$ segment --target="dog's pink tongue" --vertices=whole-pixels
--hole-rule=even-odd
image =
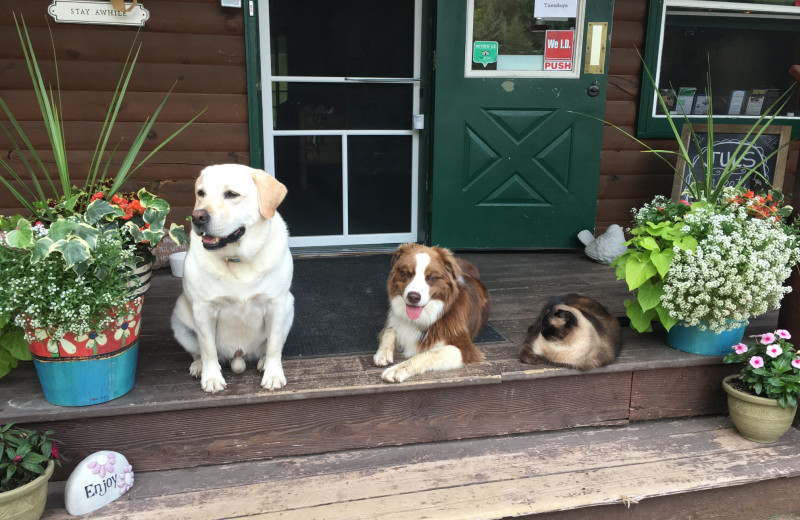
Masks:
[[[423,310],[423,307],[419,307],[407,305],[406,307],[407,315],[411,320],[415,320],[419,318]]]

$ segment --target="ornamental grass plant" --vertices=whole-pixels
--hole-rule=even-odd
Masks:
[[[201,115],[202,111],[148,151],[143,151],[144,144],[171,92],[167,93],[150,117],[145,120],[132,140],[116,139],[112,135],[141,47],[134,38],[115,88],[88,169],[77,173],[70,166],[57,61],[53,42],[54,78],[44,79],[24,19],[14,19],[53,160],[52,167],[46,164],[1,96],[0,106],[8,121],[0,123],[2,134],[10,143],[21,166],[16,168],[5,157],[0,157],[0,184],[12,194],[26,211],[26,215],[0,216],[0,377],[4,376],[22,360],[32,359],[26,343],[36,337],[46,337],[55,345],[68,332],[85,335],[110,325],[131,300],[135,265],[153,260],[153,249],[167,233],[178,244],[187,242],[183,227],[176,224],[166,227],[169,204],[143,189],[133,193],[122,193],[133,175],[142,165]]]
[[[708,73],[706,93],[709,106],[705,122],[708,146],[701,147],[691,119],[682,112],[683,124],[696,148],[703,151],[695,162],[682,138],[682,133],[659,91],[657,83],[645,64],[644,71],[654,87],[658,103],[668,122],[677,145],[677,151],[655,149],[617,126],[606,123],[624,133],[670,166],[685,186],[681,201],[672,201],[660,195],[642,207],[633,209],[633,225],[627,251],[613,262],[618,279],[625,279],[634,298],[624,301],[632,327],[640,332],[651,331],[653,321],[660,322],[667,331],[678,323],[716,332],[735,329],[747,324],[750,318],[779,307],[781,298],[792,289],[782,286],[800,259],[797,224],[787,220],[792,210],[786,203],[779,188],[757,194],[748,188],[753,177],[769,185],[761,171],[762,167],[789,143],[784,144],[758,161],[749,161],[749,153],[789,100],[795,85],[788,89],[756,119],[722,167],[715,166],[713,102],[710,77]],[[677,163],[684,163],[688,169],[686,173],[677,170]]]

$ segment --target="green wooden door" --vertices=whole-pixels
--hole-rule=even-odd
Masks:
[[[531,10],[526,16],[498,12],[503,5],[516,3],[498,0],[438,0],[437,21],[432,177],[431,243],[456,248],[572,248],[580,245],[575,235],[582,229],[594,230],[603,124],[583,114],[604,118],[613,0],[578,0],[574,20],[565,22],[581,28],[572,32],[572,72],[535,70],[537,66],[517,62],[509,68],[534,68],[534,72],[509,70],[508,59],[539,59],[543,56],[503,56],[504,46],[507,52],[542,54],[541,50],[512,49],[502,41],[493,53],[491,43],[473,43],[486,34],[510,40],[514,38],[511,28],[505,35],[497,27],[486,29],[487,20],[498,27],[520,26],[523,32],[560,27],[549,20],[534,17],[533,0],[527,2]],[[561,40],[564,33],[551,33],[544,43]],[[491,62],[499,52],[501,59],[483,66],[479,52]],[[519,0],[516,7],[524,13],[526,1]],[[557,68],[553,61],[543,60],[548,68]]]

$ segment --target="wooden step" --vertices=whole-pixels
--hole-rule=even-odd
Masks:
[[[524,365],[516,359],[532,314],[549,295],[578,290],[594,296],[619,315],[627,291],[613,275],[613,270],[571,253],[526,254],[488,253],[469,255],[485,276],[494,303],[490,323],[506,340],[480,345],[487,362],[454,371],[425,374],[398,385],[384,384],[370,354],[284,360],[288,387],[272,393],[259,388],[260,375],[252,368],[241,374],[224,371],[229,387],[217,395],[206,394],[188,371],[190,358],[172,337],[168,320],[181,283],[166,271],[156,272],[144,307],[143,328],[135,388],[128,394],[111,402],[85,407],[56,407],[44,401],[33,367],[29,363],[0,380],[0,422],[16,422],[32,428],[54,430],[69,460],[54,478],[65,479],[76,462],[101,448],[122,452],[139,471],[188,468],[366,448],[524,433],[590,426],[626,424],[633,421],[725,413],[726,403],[720,380],[735,369],[717,358],[683,353],[667,346],[661,333],[640,334],[626,328],[622,353],[616,363],[587,373],[546,365]],[[755,322],[749,332],[775,329],[776,313]],[[371,351],[376,345],[364,345],[363,350]]]
[[[605,427],[369,449],[200,468],[137,473],[134,488],[117,501],[86,517],[92,519],[161,520],[282,519],[323,520],[356,519],[497,519],[517,517],[567,519],[658,519],[717,518],[751,520],[797,514],[796,487],[800,482],[800,431],[793,428],[775,444],[766,445],[750,442],[739,436],[726,417],[704,417],[675,420],[648,421],[621,427]],[[53,487],[44,520],[67,520],[59,485]]]

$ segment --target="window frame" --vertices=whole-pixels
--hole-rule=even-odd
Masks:
[[[800,7],[786,5],[754,3],[724,2],[705,0],[649,0],[643,63],[646,68],[642,68],[636,131],[636,136],[640,138],[670,138],[674,136],[666,115],[654,115],[654,109],[657,104],[655,89],[648,72],[657,80],[660,74],[666,11],[667,7],[728,8],[732,10],[753,11],[773,14],[777,17],[788,14],[800,17]],[[758,118],[757,116],[735,116],[715,115],[714,120],[724,124],[753,125]],[[800,136],[800,117],[782,117],[775,118],[773,124],[792,126],[792,137]],[[693,123],[701,124],[707,122],[707,115],[688,115],[689,120]],[[672,116],[678,126],[683,125],[683,115]],[[729,23],[732,30],[736,30],[737,24],[732,19]],[[800,18],[797,28],[800,32]]]

